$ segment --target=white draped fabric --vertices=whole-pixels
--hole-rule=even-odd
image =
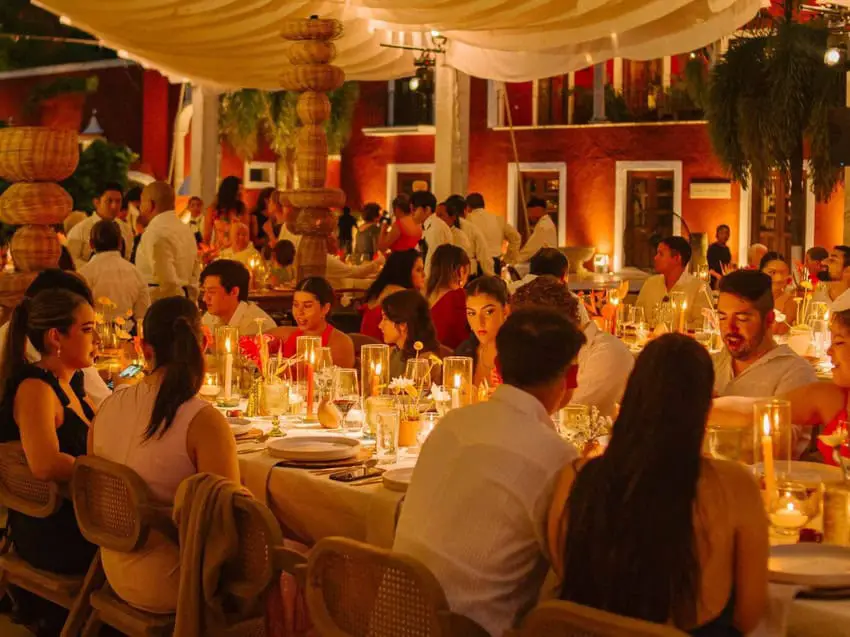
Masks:
[[[70,21],[141,64],[154,67],[178,81],[187,80],[217,88],[279,88],[277,76],[288,63],[285,53],[287,44],[279,34],[282,21],[314,15],[339,19],[344,23],[345,34],[337,43],[337,63],[351,80],[385,80],[412,75],[416,51],[381,46],[388,44],[419,46],[430,42],[430,31],[438,31],[448,38],[446,60],[449,65],[476,77],[505,81],[523,81],[570,72],[615,57],[641,60],[690,51],[720,39],[749,21],[759,9],[761,0],[348,0],[324,1],[260,0],[42,0],[35,3]]]

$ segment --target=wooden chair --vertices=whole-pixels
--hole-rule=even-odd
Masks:
[[[102,548],[120,552],[134,552],[144,545],[153,527],[176,542],[177,534],[167,512],[153,503],[146,484],[131,468],[96,457],[86,456],[77,459],[71,485],[75,511],[81,531],[86,539]],[[90,595],[92,611],[83,631],[83,637],[97,635],[101,625],[105,623],[132,637],[164,636],[173,633],[174,616],[149,613],[138,609],[124,602],[113,593],[107,583]]]
[[[654,623],[622,616],[566,601],[547,601],[534,608],[525,619],[520,629],[509,633],[509,637],[621,637],[625,635],[632,637],[685,637],[687,634],[671,626]]]
[[[30,565],[11,551],[11,543],[7,541],[0,551],[0,580],[3,586],[13,585],[69,610],[69,615],[61,632],[61,637],[72,637],[79,633],[89,608],[88,599],[90,593],[99,581],[99,560],[96,556],[85,577],[60,575],[38,569]],[[0,504],[8,509],[36,518],[46,518],[58,511],[63,501],[58,484],[38,480],[33,476],[28,466],[21,444],[17,442],[0,443]]]
[[[487,632],[472,620],[451,612],[441,585],[426,567],[411,557],[374,547],[348,539],[332,537],[320,540],[311,552],[308,563],[307,582],[307,603],[315,629],[323,637],[420,637],[486,636]]]

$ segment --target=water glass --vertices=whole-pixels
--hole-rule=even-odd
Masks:
[[[415,386],[418,391],[430,386],[430,376],[431,364],[430,360],[423,358],[412,358],[407,360],[404,377],[414,381]]]
[[[379,464],[391,464],[397,462],[398,455],[399,414],[396,409],[383,409],[378,411],[375,417],[376,431],[376,457]]]
[[[437,424],[441,416],[436,412],[425,412],[420,415],[420,423],[417,440],[420,449]]]
[[[290,407],[290,388],[289,383],[279,382],[267,383],[264,386],[265,408],[269,415],[274,416],[286,415],[289,411]]]

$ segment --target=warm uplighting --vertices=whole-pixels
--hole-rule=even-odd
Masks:
[[[824,57],[824,63],[828,66],[835,66],[841,62],[842,56],[841,52],[837,47],[832,47],[827,49]]]
[[[71,19],[66,16],[62,15],[59,19],[59,23],[66,26],[72,26],[72,22]]]
[[[118,49],[116,52],[117,56],[122,59],[129,59],[129,55],[127,51],[122,49]]]

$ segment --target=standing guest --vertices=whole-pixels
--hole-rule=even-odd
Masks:
[[[482,276],[468,283],[465,288],[466,296],[466,310],[467,322],[472,333],[455,351],[455,355],[473,358],[473,382],[477,387],[486,381],[489,386],[494,387],[501,383],[501,378],[496,369],[496,335],[509,314],[508,300],[509,296],[506,283],[500,278],[495,276]]]
[[[296,253],[295,246],[289,241],[283,240],[276,243],[272,251],[272,265],[270,275],[270,284],[274,286],[289,285],[294,284],[295,274],[294,264]]]
[[[75,457],[85,455],[88,426],[94,415],[94,406],[86,399],[81,369],[93,366],[93,352],[96,341],[94,310],[86,298],[62,288],[41,291],[32,298],[25,298],[13,313],[0,366],[0,386],[3,392],[0,404],[0,442],[20,441],[30,470],[37,480],[70,483]],[[57,512],[46,518],[35,518],[10,510],[8,521],[16,554],[35,568],[66,575],[77,575],[87,572],[97,548],[84,539],[79,531],[71,501],[63,499]],[[26,352],[28,340],[41,356],[37,363],[28,362]]]
[[[731,264],[732,254],[727,244],[731,235],[731,231],[729,225],[723,224],[716,227],[716,241],[710,245],[707,251],[707,262],[709,266],[711,289],[716,289],[718,280],[723,277],[724,270]]]
[[[142,236],[150,220],[142,214],[137,217],[134,229],[133,246],[131,253],[130,262],[136,264],[137,262],[138,248],[140,244]]]
[[[205,243],[219,249],[223,249],[229,239],[229,226],[236,221],[247,223],[247,217],[245,206],[242,200],[242,182],[238,177],[228,176],[222,180],[214,203],[207,213],[204,220],[203,237]]]
[[[653,316],[658,306],[665,301],[669,301],[673,292],[681,292],[685,294],[687,324],[694,327],[701,326],[703,321],[702,310],[710,307],[708,295],[702,281],[686,272],[692,253],[688,241],[679,236],[664,238],[659,244],[654,259],[655,270],[658,274],[650,277],[644,282],[636,302],[636,307],[642,307],[648,317]]]
[[[508,246],[505,258],[508,263],[514,262],[521,243],[521,238],[518,232],[501,217],[490,213],[485,210],[485,204],[483,196],[478,193],[470,193],[465,200],[468,211],[466,215],[467,220],[477,227],[485,239],[489,256],[492,260],[495,274],[501,272],[503,244],[507,240]]]
[[[227,325],[237,327],[241,336],[258,334],[258,320],[262,321],[263,332],[276,327],[275,322],[256,304],[248,302],[250,279],[250,273],[244,265],[235,261],[220,259],[209,264],[200,275],[202,297],[208,311],[203,315],[203,324],[213,330],[217,327]]]
[[[640,355],[626,391],[609,446],[601,457],[568,464],[561,475],[549,515],[549,554],[561,581],[559,598],[619,615],[672,626],[695,635],[733,636],[749,633],[759,624],[767,608],[767,561],[769,549],[767,521],[758,485],[749,470],[738,463],[702,458],[702,447],[711,400],[713,378],[711,362],[705,349],[685,335],[667,334],[648,345]]]
[[[131,312],[137,322],[143,318],[151,302],[147,283],[134,265],[123,258],[120,253],[121,233],[116,222],[103,220],[96,224],[92,230],[91,239],[94,256],[78,271],[87,281],[95,298],[106,297],[116,304],[116,313],[121,316]]]
[[[399,252],[417,248],[422,235],[422,228],[416,221],[411,209],[410,201],[406,195],[398,195],[392,202],[393,213],[395,220],[392,225],[386,224],[382,225],[378,245],[380,251],[384,252],[388,250],[395,252]]]
[[[202,242],[203,216],[203,202],[201,198],[197,196],[191,196],[188,202],[187,208],[180,216],[181,221],[189,226],[195,236],[197,244]]]
[[[441,349],[431,317],[428,305],[420,293],[414,290],[402,290],[386,297],[381,304],[382,312],[382,320],[379,326],[383,336],[383,342],[392,347],[390,358],[390,376],[393,378],[405,376],[407,360],[419,356],[426,356],[430,353],[440,356]],[[423,349],[418,352],[413,348],[416,342],[422,343]]]
[[[268,236],[266,230],[266,225],[270,218],[269,207],[269,200],[276,190],[272,187],[267,187],[260,191],[256,204],[250,215],[250,236],[253,241],[254,246],[258,251],[262,251],[268,240]]]
[[[263,231],[267,238],[267,246],[272,249],[280,239],[279,238],[284,228],[285,216],[285,211],[283,194],[279,190],[274,190],[269,197],[267,204],[267,210],[268,218],[263,226]]]
[[[379,325],[382,319],[381,308],[381,303],[389,294],[406,289],[413,289],[424,293],[425,285],[424,264],[421,256],[418,251],[412,249],[401,252],[394,252],[388,257],[384,266],[375,281],[367,290],[360,310],[363,314],[360,333],[380,340],[382,335]]]
[[[356,263],[361,263],[372,260],[378,251],[378,241],[380,234],[380,228],[378,225],[378,221],[381,215],[381,210],[379,205],[375,203],[368,203],[363,206],[362,215],[363,223],[359,226],[355,246],[354,254]]]
[[[782,321],[776,320],[773,325],[773,334],[781,335],[789,332],[791,322],[795,320],[796,309],[794,289],[791,285],[792,280],[789,267],[783,256],[777,252],[768,252],[762,259],[759,270],[770,277],[772,284],[771,288],[775,314],[779,313],[786,318]]]
[[[546,516],[559,471],[577,456],[575,449],[559,436],[550,417],[569,400],[571,371],[583,337],[566,318],[546,309],[529,309],[512,313],[501,327],[495,339],[503,382],[488,401],[448,412],[423,445],[400,516],[393,549],[416,558],[426,565],[444,589],[451,610],[475,620],[491,635],[503,635],[535,604],[548,567],[546,561]]]
[[[454,350],[469,337],[470,333],[466,318],[466,295],[464,289],[470,274],[470,262],[463,249],[453,245],[443,245],[438,248],[433,256],[431,269],[426,288],[426,297],[431,308],[430,312],[437,334],[438,341],[443,345]]]
[[[823,247],[819,246],[815,246],[807,250],[805,257],[805,267],[811,280],[816,283],[821,280],[821,277],[827,269],[827,265],[825,262],[829,256],[829,252]]]
[[[141,215],[148,223],[138,247],[136,263],[139,271],[151,290],[152,300],[174,296],[186,296],[191,299],[197,298],[198,274],[198,264],[197,245],[189,227],[181,222],[174,210],[174,190],[165,182],[156,181],[146,186],[142,194]]]
[[[437,206],[437,199],[430,191],[415,191],[411,197],[411,205],[415,219],[423,228],[423,237],[425,244],[425,268],[426,278],[429,274],[433,255],[440,246],[453,243],[452,231],[445,221],[436,214]]]
[[[454,245],[458,246],[464,249],[470,261],[470,268],[471,276],[482,274],[489,276],[493,274],[493,262],[489,255],[486,242],[480,230],[473,224],[464,218],[466,211],[466,203],[464,198],[458,195],[453,195],[444,202],[442,210],[446,222],[451,228]]]
[[[353,231],[357,225],[357,221],[351,212],[350,207],[344,206],[338,221],[338,241],[341,249],[346,256],[352,253],[353,249]]]
[[[260,254],[251,242],[251,236],[249,227],[245,224],[240,222],[236,222],[231,225],[231,236],[230,247],[221,250],[219,258],[233,260],[248,265],[253,261],[258,262],[263,261]]]
[[[769,250],[764,244],[757,243],[750,246],[748,250],[748,267],[751,269],[758,269],[762,259]]]
[[[517,263],[526,263],[542,248],[556,248],[558,244],[557,229],[551,215],[547,211],[547,203],[542,199],[535,197],[528,201],[526,208],[529,222],[533,224],[533,232],[521,249],[517,257]]]
[[[326,276],[331,285],[341,288],[351,287],[350,279],[369,279],[377,275],[385,261],[381,254],[378,259],[358,265],[351,265],[338,258],[339,246],[334,236],[330,235],[327,238],[327,247],[328,253],[326,263]]]
[[[839,299],[850,287],[850,246],[838,245],[833,248],[825,262],[827,267],[828,281],[824,287],[819,285],[813,297],[813,301],[831,304]]]
[[[593,320],[582,320],[580,309],[581,303],[566,287],[562,282],[552,276],[544,275],[518,289],[510,300],[512,310],[528,307],[545,307],[560,312],[584,335],[585,341],[577,356],[578,369],[576,389],[572,396],[572,403],[597,408],[602,416],[611,417],[616,416],[616,407],[623,395],[629,375],[634,365],[634,357],[625,344],[614,336],[601,330]]]
[[[349,336],[333,327],[327,320],[335,300],[334,290],[327,280],[320,277],[309,277],[299,281],[295,288],[292,313],[297,327],[283,327],[275,329],[272,334],[280,337],[283,342],[283,357],[290,358],[297,355],[297,339],[302,336],[321,336],[322,347],[330,347],[334,365],[344,368],[353,368],[355,360],[355,354],[353,342]]]
[[[130,259],[133,242],[133,233],[129,225],[117,218],[122,206],[122,190],[120,185],[116,183],[107,183],[101,189],[94,201],[96,212],[77,225],[68,233],[67,248],[79,267],[90,259],[91,255],[90,239],[93,225],[102,219],[111,220],[116,220],[121,230],[123,240],[122,253],[125,258]]]
[[[126,192],[123,198],[122,205],[122,209],[119,215],[119,219],[127,224],[131,230],[135,228],[137,219],[140,215],[141,195],[142,189],[139,187],[133,187]]]
[[[192,475],[208,472],[236,482],[240,480],[235,440],[225,419],[215,407],[196,397],[204,378],[203,337],[198,309],[186,298],[172,297],[154,302],[144,321],[144,350],[153,372],[138,384],[122,387],[104,403],[89,431],[88,448],[90,454],[129,467],[146,483],[156,505],[172,506],[179,484]],[[177,606],[180,571],[180,554],[176,544],[154,529],[141,549],[129,554],[101,549],[102,564],[110,587],[125,602],[152,613],[174,613]]]

